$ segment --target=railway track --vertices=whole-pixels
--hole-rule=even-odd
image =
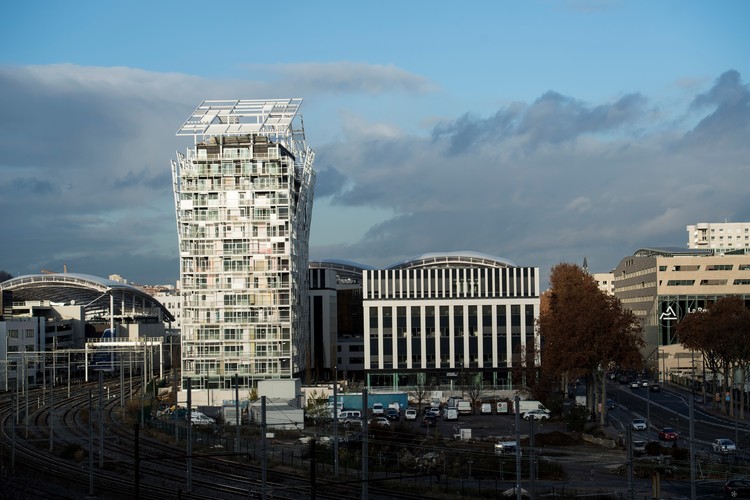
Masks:
[[[119,384],[110,383],[107,397],[96,382],[76,386],[70,393],[58,389],[51,394],[40,389],[16,396],[7,393],[0,396],[0,413],[3,474],[22,488],[24,497],[65,498],[82,498],[94,495],[100,498],[126,499],[204,499],[265,498],[301,500],[319,497],[333,500],[359,498],[363,484],[357,479],[332,480],[324,476],[311,483],[309,470],[287,471],[268,469],[263,482],[263,467],[245,462],[235,454],[196,445],[190,446],[190,456],[184,439],[180,445],[144,430],[127,410],[138,402],[138,385],[123,391],[127,402],[121,402]],[[375,484],[367,489],[372,499],[409,499],[418,497],[404,492],[396,492]]]

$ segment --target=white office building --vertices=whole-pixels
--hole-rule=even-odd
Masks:
[[[362,287],[364,326],[364,363],[369,385],[384,385],[391,379],[393,386],[408,384],[415,373],[427,372],[436,385],[463,373],[481,377],[485,384],[508,390],[521,381],[513,381],[513,368],[525,364],[524,353],[533,347],[539,353],[540,341],[535,322],[539,315],[540,297],[538,268],[518,266],[507,260],[475,252],[449,252],[424,254],[385,269],[363,269]]]
[[[189,376],[192,389],[231,390],[236,375],[242,388],[257,387],[259,381],[271,379],[292,379],[301,371],[305,357],[308,319],[308,245],[315,176],[313,168],[314,153],[306,144],[298,113],[302,98],[270,100],[203,101],[176,134],[194,137],[194,145],[172,162],[172,169],[180,256],[181,304],[181,361],[183,390]]]
[[[688,238],[688,248],[695,249],[714,249],[718,253],[735,253],[739,251],[750,251],[750,222],[723,222],[719,223],[699,223],[687,226]]]

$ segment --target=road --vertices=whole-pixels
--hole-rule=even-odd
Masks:
[[[608,397],[618,402],[616,409],[610,411],[609,415],[613,424],[623,431],[633,418],[644,418],[649,424],[649,430],[637,434],[647,440],[658,440],[658,431],[664,427],[672,427],[678,430],[680,437],[678,444],[684,447],[689,446],[690,428],[690,400],[696,401],[693,407],[693,430],[695,451],[709,453],[711,449],[711,443],[718,438],[727,438],[735,442],[740,450],[740,454],[744,454],[750,447],[750,426],[744,421],[720,415],[718,411],[711,409],[711,403],[705,404],[701,395],[695,397],[683,390],[667,387],[659,392],[653,392],[645,388],[632,389],[620,384],[608,384]]]

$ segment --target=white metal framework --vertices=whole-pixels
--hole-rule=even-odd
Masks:
[[[290,378],[298,371],[305,348],[304,333],[308,318],[307,289],[308,246],[315,175],[313,168],[314,152],[305,143],[303,128],[293,126],[302,99],[265,100],[204,101],[178,131],[177,135],[195,135],[195,147],[172,162],[172,169],[179,245],[182,298],[182,378],[191,377],[192,388],[231,389],[236,374],[242,387],[254,387],[260,379]]]

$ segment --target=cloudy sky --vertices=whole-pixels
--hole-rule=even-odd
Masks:
[[[750,1],[615,0],[301,2],[193,1],[128,2],[27,0],[4,5],[0,57],[0,209],[3,224],[0,268],[15,276],[49,270],[120,276],[141,284],[173,283],[178,279],[177,244],[170,161],[192,141],[174,134],[199,103],[207,99],[304,98],[302,112],[308,143],[316,152],[316,181],[310,259],[340,258],[382,267],[425,252],[479,251],[540,269],[545,287],[550,268],[560,262],[582,263],[585,256],[592,272],[607,272],[641,246],[686,246],[688,223],[750,220]]]

